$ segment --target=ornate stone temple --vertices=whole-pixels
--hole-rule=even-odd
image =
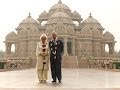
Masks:
[[[90,14],[87,19],[84,20],[82,19],[80,14],[76,11],[72,12],[71,9],[60,0],[59,0],[57,4],[54,5],[50,8],[48,12],[44,11],[40,14],[37,20],[33,19],[29,13],[28,17],[23,20],[16,29],[17,33],[13,32],[15,31],[9,33],[6,37],[4,43],[5,41],[6,49],[6,58],[10,60],[20,60],[25,59],[32,60],[30,61],[33,66],[35,65],[36,59],[35,52],[36,54],[36,44],[39,40],[40,35],[44,33],[46,33],[50,41],[51,37],[51,35],[50,37],[52,31],[56,31],[58,33],[58,37],[64,42],[64,47],[63,58],[62,63],[63,61],[63,67],[87,67],[87,60],[91,58],[92,59],[94,59],[95,58],[100,60],[105,58],[108,57],[112,57],[114,54],[114,49],[115,43],[114,36],[109,32],[108,31],[104,32],[103,33],[104,29],[98,21]],[[109,51],[107,54],[105,50],[105,45],[108,45]],[[12,45],[16,46],[15,47],[15,51],[13,53],[11,50]]]

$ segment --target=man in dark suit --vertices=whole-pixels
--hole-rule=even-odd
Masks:
[[[61,62],[62,58],[61,54],[63,51],[63,42],[62,41],[58,39],[57,34],[54,30],[52,33],[52,38],[50,42],[49,41],[50,53],[50,57],[51,71],[53,81],[51,82],[56,82],[56,80],[57,78],[60,84],[61,82],[62,77],[61,74]]]

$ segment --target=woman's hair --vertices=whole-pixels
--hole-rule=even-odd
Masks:
[[[42,34],[40,37],[40,42],[42,38],[42,37],[46,37],[46,43],[47,41],[47,35],[46,34]]]

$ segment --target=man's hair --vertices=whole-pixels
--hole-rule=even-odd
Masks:
[[[53,31],[52,30],[51,36],[53,33],[57,35],[57,32]]]

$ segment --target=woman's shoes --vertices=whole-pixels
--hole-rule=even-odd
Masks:
[[[40,83],[43,83],[43,80],[39,80]]]
[[[39,80],[40,83],[46,83],[46,80]]]
[[[43,80],[43,83],[46,83],[46,80]]]

